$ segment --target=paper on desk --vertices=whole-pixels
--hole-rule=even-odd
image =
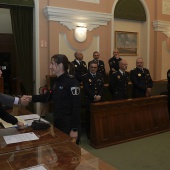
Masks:
[[[23,119],[24,120],[26,120],[39,119],[40,116],[36,114],[30,114],[28,115],[22,115],[16,117]]]
[[[3,137],[7,145],[8,144],[17,143],[21,142],[26,141],[38,140],[39,138],[32,132],[28,133],[26,133],[14,135],[4,136]]]
[[[25,115],[15,116],[18,120],[19,121],[23,123],[24,123],[25,126],[31,126],[32,122],[35,120],[39,120],[40,116],[36,114],[32,114],[28,115]],[[18,125],[13,125],[4,121],[1,119],[0,118],[0,122],[3,124],[4,128],[18,127],[16,126]],[[42,118],[41,117],[41,121],[43,121],[47,123],[51,123],[47,121]]]
[[[21,169],[19,170],[48,170],[42,165],[38,165],[36,166],[31,167],[27,168]]]
[[[32,120],[25,120],[25,121],[28,126],[32,126],[31,125],[34,120],[40,120],[38,119],[34,119]],[[42,118],[41,117],[41,121],[43,121],[47,123],[49,123],[49,122],[45,120]]]
[[[0,121],[4,127],[5,128],[17,127],[17,125],[13,125],[4,121],[5,120],[0,119]],[[27,124],[24,119],[18,118],[18,116],[14,116],[18,119],[18,121],[22,122],[26,127],[27,125]]]
[[[39,120],[40,116],[36,114],[31,114],[29,115],[25,115],[17,116],[15,117],[20,118],[24,120],[28,126],[32,126],[31,125],[34,120]],[[43,121],[47,123],[51,123],[47,121],[42,118],[41,117],[41,121]]]

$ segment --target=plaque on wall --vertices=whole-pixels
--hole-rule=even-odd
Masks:
[[[170,0],[163,0],[162,3],[162,14],[169,15],[170,15]]]

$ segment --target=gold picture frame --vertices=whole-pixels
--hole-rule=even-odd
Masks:
[[[115,31],[115,48],[119,50],[119,54],[123,56],[137,56],[138,54],[138,33],[136,32],[131,32],[119,31]]]

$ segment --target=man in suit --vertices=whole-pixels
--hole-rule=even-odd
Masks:
[[[83,77],[83,86],[86,98],[86,125],[87,137],[90,138],[90,104],[93,103],[97,102],[101,102],[103,98],[104,84],[103,76],[99,73],[97,72],[98,64],[96,61],[90,61],[89,64],[89,69],[88,73],[86,73]]]
[[[74,64],[75,72],[75,76],[79,82],[80,84],[82,81],[82,74],[83,76],[86,72],[87,74],[87,67],[85,61],[83,61],[83,56],[82,52],[78,51],[77,50],[74,54],[75,58],[75,60],[71,62]]]
[[[146,97],[150,97],[153,84],[152,78],[151,78],[149,70],[145,68],[143,68],[144,64],[143,59],[139,57],[139,58],[136,59],[136,67],[135,69],[130,71],[130,77],[133,85],[132,90],[132,96],[133,98]]]
[[[94,51],[96,52],[93,52],[93,61],[96,61],[98,63],[98,67],[97,72],[103,75],[103,79],[105,77],[106,73],[105,69],[105,65],[103,61],[98,59],[100,58],[100,53],[98,51]],[[89,68],[89,64],[88,62],[88,66]]]
[[[108,60],[110,61],[108,61],[110,69],[109,74],[111,77],[112,73],[113,73],[119,70],[119,62],[122,60],[119,55],[119,52],[116,48],[113,52],[113,57]]]
[[[25,106],[29,104],[28,103],[30,102],[30,100],[29,96],[22,96],[21,98],[15,97],[10,96],[5,94],[0,93],[0,104],[10,105],[17,104],[21,104]],[[0,118],[9,123],[14,124],[12,125],[17,124],[18,128],[22,129],[24,128],[24,124],[22,122],[18,121],[18,119],[6,112],[2,107],[1,105],[0,108]],[[2,74],[1,68],[0,71],[0,78]]]
[[[129,64],[127,64],[126,60],[121,60],[119,63],[119,71],[116,72],[112,74],[110,80],[109,85],[109,89],[112,95],[114,101],[115,100],[127,99],[127,90],[128,84],[129,78],[130,80],[129,73],[125,70],[127,70],[127,65]]]

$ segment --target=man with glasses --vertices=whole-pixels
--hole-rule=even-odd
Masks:
[[[109,59],[108,63],[109,63],[110,70],[109,73],[110,78],[112,74],[113,73],[119,70],[119,62],[122,60],[119,55],[119,52],[116,48],[113,52],[113,57]]]
[[[94,51],[96,52],[93,52],[93,60],[91,61],[96,61],[98,63],[98,67],[97,72],[103,75],[104,78],[106,74],[105,69],[105,65],[103,61],[98,59],[100,58],[100,53],[98,51]],[[88,62],[88,66],[89,68],[89,64]]]
[[[87,133],[87,137],[90,138],[90,105],[91,103],[100,102],[102,101],[104,88],[104,83],[103,76],[99,73],[97,71],[98,67],[98,63],[95,61],[90,61],[89,64],[89,69],[88,73],[83,76],[83,85],[86,98],[86,116],[87,128],[86,126]]]

